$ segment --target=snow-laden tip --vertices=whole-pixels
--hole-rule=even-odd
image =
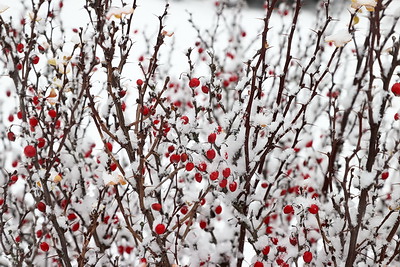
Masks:
[[[343,29],[331,35],[325,37],[325,42],[331,42],[337,47],[342,47],[346,44],[352,40],[352,36],[348,31],[347,29]]]
[[[2,13],[6,11],[8,8],[9,10],[9,6],[5,5],[0,3],[0,13]]]
[[[374,11],[375,5],[376,7],[377,1],[375,0],[352,0],[352,2],[351,7],[355,9],[359,9],[363,7],[364,7],[369,11]]]
[[[131,14],[135,11],[134,10],[132,7],[125,5],[127,6],[119,7],[111,7],[109,11],[107,12],[106,17],[108,20],[112,18],[113,16],[117,18],[121,18],[123,16],[121,15],[126,15]]]

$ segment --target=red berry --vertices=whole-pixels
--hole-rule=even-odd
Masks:
[[[40,60],[39,56],[35,55],[31,58],[32,63],[34,64],[38,64],[39,60]]]
[[[61,202],[61,208],[65,209],[70,202],[71,201],[66,200],[68,199],[63,199]]]
[[[10,132],[7,133],[7,137],[9,141],[15,141],[16,138],[14,133],[10,131]]]
[[[186,125],[187,124],[189,123],[189,118],[186,116],[181,116],[181,120],[184,121],[182,123]]]
[[[37,209],[42,212],[45,212],[46,210],[46,204],[42,202],[39,202],[37,205]]]
[[[59,129],[61,124],[61,122],[62,121],[58,120],[56,121],[54,127],[55,125],[55,129]]]
[[[202,86],[201,89],[203,93],[208,94],[209,90],[210,89],[206,86]]]
[[[74,213],[69,213],[71,214],[68,214],[67,218],[69,218],[67,219],[71,221],[77,218],[76,214]]]
[[[190,171],[193,170],[194,167],[194,163],[190,162],[188,162],[185,167],[186,171]]]
[[[207,226],[207,222],[202,220],[202,221],[199,222],[199,225],[201,229],[205,229]]]
[[[222,179],[219,184],[219,185],[221,188],[225,188],[227,185],[228,180],[226,179]]]
[[[222,212],[222,208],[219,204],[215,209],[215,213],[217,214],[221,214]]]
[[[290,237],[289,240],[291,245],[296,246],[298,242],[297,243],[297,238],[295,237]]]
[[[16,48],[19,53],[22,53],[24,49],[24,45],[21,43],[17,44],[17,47]]]
[[[23,66],[21,63],[19,63],[16,65],[17,69],[18,70],[22,70]]]
[[[268,246],[264,247],[264,249],[262,251],[263,255],[268,255],[270,251],[270,246]]]
[[[237,183],[235,182],[231,182],[229,185],[229,190],[232,192],[236,191],[237,187]]]
[[[180,160],[183,162],[186,162],[188,158],[188,155],[186,153],[182,153],[180,156]]]
[[[262,262],[258,261],[257,260],[254,264],[254,267],[263,267],[264,265]]]
[[[215,171],[210,174],[210,178],[212,181],[217,180],[219,176],[219,172],[217,171]]]
[[[45,252],[47,252],[49,250],[49,246],[47,242],[42,242],[40,245],[40,249]]]
[[[39,148],[43,148],[44,147],[46,143],[45,139],[41,137],[42,138],[38,138],[37,147]]]
[[[26,157],[30,157],[31,158],[36,156],[36,148],[33,146],[31,145],[29,145],[24,148],[24,153]]]
[[[231,172],[230,168],[229,167],[225,168],[222,172],[222,174],[224,178],[228,178],[230,176]]]
[[[278,253],[279,252],[283,253],[286,252],[286,247],[282,246],[277,246]]]
[[[394,83],[391,89],[392,93],[396,96],[400,96],[400,83]]]
[[[400,119],[400,114],[399,113],[395,113],[394,117],[394,121],[395,119],[396,121]]]
[[[199,184],[202,180],[202,175],[200,173],[196,173],[195,175],[195,179]]]
[[[156,211],[160,211],[162,208],[161,204],[157,203],[153,203],[151,206],[152,209]]]
[[[181,161],[181,156],[178,154],[172,154],[170,157],[170,162],[173,163],[179,163],[180,159]]]
[[[8,117],[9,122],[13,122],[14,120],[14,115],[10,114]]]
[[[78,222],[76,222],[76,223],[72,225],[71,230],[74,232],[78,231],[80,227],[80,223]]]
[[[136,81],[136,83],[138,86],[142,86],[143,84],[143,80],[139,79]]]
[[[203,162],[199,164],[198,169],[201,171],[205,172],[207,168],[207,164],[204,162]]]
[[[166,229],[165,225],[163,224],[158,224],[157,226],[156,224],[155,231],[156,233],[160,235],[164,233]]]
[[[18,176],[16,175],[12,175],[10,178],[11,181],[13,182],[17,182],[18,180]]]
[[[181,207],[180,212],[185,215],[185,213],[186,215],[188,211],[188,207],[185,205]]]
[[[110,164],[110,169],[111,171],[115,171],[117,169],[118,165],[114,162]]]
[[[56,118],[57,114],[56,110],[52,109],[48,111],[48,115],[52,118]]]
[[[208,138],[208,142],[211,143],[215,143],[216,139],[216,135],[217,137],[216,133],[213,133],[209,134]]]
[[[319,208],[316,204],[312,204],[308,209],[308,211],[312,214],[317,214],[319,209]]]
[[[38,230],[37,232],[36,230],[36,234],[37,238],[41,238],[43,234],[43,231],[42,230]]]
[[[33,101],[34,105],[38,105],[39,103],[39,97],[37,96],[33,96],[32,99],[32,103]]]
[[[122,90],[118,92],[119,97],[122,98],[126,95],[126,90]]]
[[[106,145],[107,148],[111,153],[113,149],[113,145],[109,142],[107,142]]]
[[[305,147],[310,148],[308,147],[312,147],[313,143],[312,139],[311,141],[307,142],[305,146]]]
[[[146,106],[143,106],[141,110],[142,114],[145,116],[146,116],[150,113],[150,109]]]
[[[294,212],[294,210],[292,206],[290,205],[286,205],[283,210],[284,213],[286,214],[290,214]]]
[[[123,255],[124,251],[124,246],[121,245],[117,247],[118,253],[121,255]]]
[[[29,125],[32,127],[34,127],[38,125],[38,119],[35,117],[33,117],[29,119]]]
[[[386,172],[382,172],[381,177],[384,181],[385,180],[389,177],[389,172],[385,171]]]
[[[189,86],[192,88],[198,87],[200,84],[200,82],[198,78],[192,78],[189,82]]]
[[[206,156],[209,160],[213,160],[216,156],[216,153],[214,149],[209,149],[208,151],[207,149]]]
[[[312,253],[310,251],[306,251],[305,253],[304,251],[303,258],[304,262],[309,263],[312,261],[313,257]]]

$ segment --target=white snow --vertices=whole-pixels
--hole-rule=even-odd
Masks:
[[[347,29],[342,29],[331,35],[325,37],[325,41],[327,42],[331,42],[337,47],[342,47],[346,44],[350,42],[352,40],[352,36],[348,31]]]

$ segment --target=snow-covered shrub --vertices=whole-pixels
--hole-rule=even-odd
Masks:
[[[124,4],[110,0],[65,1],[40,0],[11,7],[1,5],[0,28],[1,64],[3,96],[1,102],[0,263],[11,266],[355,266],[395,265],[400,263],[398,228],[400,224],[399,181],[399,98],[400,94],[398,25],[399,11],[396,1],[354,0],[335,6],[333,0],[320,1],[316,14],[302,11],[300,0],[289,6],[277,0],[266,0],[263,18],[250,23],[242,18],[242,8],[229,6],[223,1],[200,3],[211,6],[215,12],[213,19],[201,22],[195,13],[177,19],[181,27],[194,29],[179,35],[168,25],[170,5],[165,3],[164,12],[145,19],[159,21],[155,36],[137,17],[144,0],[134,0]],[[76,10],[63,16],[64,9]],[[72,28],[67,25],[74,22],[79,26]]]

